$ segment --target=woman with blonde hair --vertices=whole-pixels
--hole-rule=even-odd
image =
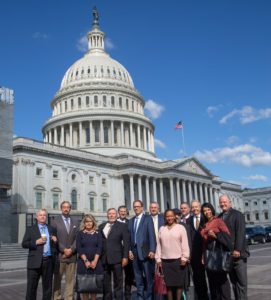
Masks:
[[[77,269],[77,274],[88,274],[103,275],[103,269],[102,264],[100,260],[100,257],[102,249],[102,238],[101,234],[97,230],[97,223],[94,217],[90,215],[85,215],[80,225],[80,230],[77,235],[76,244],[78,254]],[[88,300],[91,294],[91,300],[96,300],[96,293],[89,292],[91,293],[83,293],[83,300]]]

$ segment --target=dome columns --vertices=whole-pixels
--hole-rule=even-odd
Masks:
[[[104,147],[124,147],[140,149],[145,151],[154,152],[154,147],[153,130],[146,125],[136,123],[113,120],[89,120],[84,121],[74,122],[67,124],[62,124],[47,130],[45,130],[44,139],[47,142],[57,145],[75,148]]]

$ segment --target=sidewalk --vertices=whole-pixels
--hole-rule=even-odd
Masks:
[[[0,261],[0,272],[13,271],[22,270],[26,270],[26,260],[15,260],[13,261]]]

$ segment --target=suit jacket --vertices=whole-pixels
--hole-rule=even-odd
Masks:
[[[159,231],[160,227],[164,225],[165,224],[164,217],[163,215],[159,214],[158,215],[158,229]]]
[[[57,233],[58,245],[59,254],[59,258],[61,262],[68,262],[66,263],[76,262],[76,237],[77,233],[79,230],[79,222],[76,220],[71,216],[70,217],[70,231],[68,234],[62,215],[58,215],[53,221],[52,219],[51,226],[55,228],[56,228]],[[62,258],[62,256],[64,252],[64,248],[71,248],[73,253],[71,257],[67,258]]]
[[[36,245],[36,240],[40,238],[41,238],[41,236],[39,228],[37,224],[30,227],[27,227],[26,230],[22,243],[22,247],[25,248],[29,249],[27,264],[27,268],[29,269],[33,269],[40,268],[42,263],[44,245]],[[52,257],[54,258],[56,254],[56,245],[51,239],[50,241],[50,245]],[[56,237],[56,229],[48,225],[49,236],[50,235],[55,235]]]
[[[191,260],[197,259],[195,260],[201,260],[203,249],[203,241],[202,237],[200,233],[200,228],[202,228],[205,222],[204,223],[204,218],[202,214],[200,217],[200,222],[198,230],[195,228],[194,221],[194,216],[192,216],[187,219],[187,222],[188,230],[190,230],[191,250]]]
[[[233,250],[241,251],[240,252],[241,258],[246,258],[250,255],[249,252],[247,244],[245,234],[246,236],[245,229],[245,219],[242,213],[232,208],[231,207],[225,217],[223,219],[227,226],[231,234],[232,244]],[[221,218],[223,217],[223,213],[222,213],[218,216]]]
[[[139,223],[136,235],[136,245],[135,242],[135,238],[134,225],[136,216],[133,217],[128,224],[131,240],[132,252],[136,246],[138,258],[139,260],[143,260],[147,258],[147,257],[150,251],[155,253],[156,249],[156,240],[154,228],[153,221],[151,217],[144,214],[143,214]]]
[[[127,224],[117,221],[116,221],[112,227],[106,239],[103,230],[107,222],[104,223],[99,226],[99,229],[103,237],[102,242],[102,252],[101,259],[103,264],[116,264],[121,263],[123,258],[128,258],[130,243],[129,233]]]

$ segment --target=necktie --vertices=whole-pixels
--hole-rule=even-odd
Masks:
[[[69,234],[70,231],[70,227],[69,218],[65,218],[65,223],[66,229]]]
[[[49,240],[46,233],[46,226],[44,225],[42,226],[41,227],[41,234],[46,234],[46,242],[43,247],[43,251],[44,255],[47,254],[48,256],[49,248]]]
[[[139,221],[138,217],[135,218],[134,227],[134,239],[136,245],[136,238],[138,223],[138,219]]]
[[[114,224],[109,223],[109,227],[107,233],[107,239],[112,229],[113,225]]]
[[[198,217],[196,217],[196,230],[198,230],[200,223],[200,218]]]

